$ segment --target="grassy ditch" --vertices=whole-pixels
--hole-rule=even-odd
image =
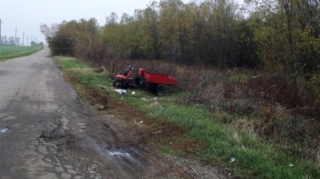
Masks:
[[[168,92],[165,97],[159,98],[148,92],[140,90],[129,89],[125,95],[120,95],[114,92],[112,85],[112,80],[104,73],[96,73],[94,69],[82,62],[72,58],[62,57],[56,57],[56,58],[66,75],[76,79],[80,85],[87,86],[108,95],[112,99],[134,106],[135,109],[142,112],[148,117],[153,120],[164,120],[182,129],[182,134],[184,138],[199,142],[189,143],[189,145],[196,145],[197,149],[196,152],[186,150],[188,147],[169,142],[162,143],[160,147],[160,151],[174,155],[193,154],[198,157],[209,163],[218,163],[232,169],[235,176],[239,176],[243,178],[277,178],[281,179],[320,178],[319,164],[315,161],[298,157],[285,150],[271,140],[267,141],[257,135],[254,130],[254,126],[250,120],[244,115],[239,116],[223,112],[213,112],[210,108],[199,105],[188,105],[184,103],[180,103],[185,94],[172,88],[168,88]],[[223,123],[224,120],[236,122]],[[231,157],[236,160],[230,161]],[[130,94],[134,91],[135,95]]]
[[[38,51],[43,49],[43,47],[41,46],[32,47],[28,47],[10,46],[1,46],[0,48],[1,52],[0,56],[0,60],[4,60],[12,58],[22,57],[23,56],[27,56],[32,54]]]

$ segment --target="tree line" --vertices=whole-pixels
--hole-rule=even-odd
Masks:
[[[53,55],[61,54],[74,56],[98,63],[102,63],[110,59],[143,59],[162,60],[191,65],[209,65],[223,67],[236,67],[259,68],[274,72],[283,72],[287,74],[297,73],[307,75],[316,72],[320,63],[320,4],[318,0],[245,0],[245,4],[241,6],[232,0],[195,0],[185,4],[179,0],[152,1],[145,9],[135,10],[134,15],[122,14],[120,18],[115,12],[108,16],[104,25],[100,27],[95,19],[66,21],[59,24],[41,25],[41,31],[45,36]]]

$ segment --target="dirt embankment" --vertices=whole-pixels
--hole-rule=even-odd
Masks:
[[[171,124],[164,119],[158,120],[147,117],[143,112],[138,111],[132,106],[123,102],[123,101],[108,97],[108,94],[102,92],[96,89],[90,88],[84,85],[80,85],[76,78],[71,78],[67,76],[69,82],[77,86],[77,90],[82,99],[86,109],[90,109],[92,113],[100,117],[99,123],[103,126],[104,130],[109,131],[115,140],[113,143],[113,148],[118,148],[118,151],[132,151],[132,148],[136,148],[139,150],[138,155],[148,161],[148,166],[144,166],[150,171],[149,175],[154,177],[159,176],[171,178],[215,178],[236,178],[230,169],[227,169],[220,165],[198,160],[195,153],[207,144],[198,139],[187,139],[183,137],[183,130],[180,128]],[[183,151],[183,156],[176,156],[162,153],[160,149],[165,146],[169,146],[173,149],[179,151]],[[100,142],[110,142],[104,140],[100,133],[92,138],[99,138]],[[94,122],[90,125],[94,131],[98,123]],[[141,175],[145,178],[149,177]]]

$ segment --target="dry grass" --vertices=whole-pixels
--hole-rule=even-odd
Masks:
[[[258,135],[258,133],[256,127],[258,121],[250,121],[246,119],[238,119],[240,120],[236,120],[234,123],[230,124],[232,125],[232,128],[234,128],[238,130],[247,132],[251,138],[256,139]],[[235,131],[234,133],[236,133]]]
[[[80,73],[78,72],[85,74],[93,74],[94,72],[95,71],[91,68],[70,68],[65,71],[75,72],[78,73],[76,72]]]

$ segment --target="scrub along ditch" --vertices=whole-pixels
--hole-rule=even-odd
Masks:
[[[107,70],[100,71],[77,59],[67,57],[57,56],[55,59],[63,70],[66,80],[73,84],[75,88],[82,97],[87,98],[93,103],[98,110],[113,114],[129,122],[143,125],[138,132],[140,136],[138,143],[142,146],[156,146],[161,152],[174,155],[199,159],[206,165],[215,165],[223,166],[224,170],[228,169],[227,175],[231,178],[288,178],[292,179],[299,178],[320,178],[320,173],[319,169],[320,163],[311,159],[299,157],[293,153],[283,144],[281,145],[275,141],[265,139],[256,132],[253,119],[251,122],[248,116],[217,112],[205,106],[182,103],[185,91],[175,88],[168,88],[165,96],[159,98],[148,91],[137,89],[127,89],[126,94],[122,95],[115,92],[115,88],[112,86],[113,80]],[[135,120],[132,120],[132,116],[136,116]]]

